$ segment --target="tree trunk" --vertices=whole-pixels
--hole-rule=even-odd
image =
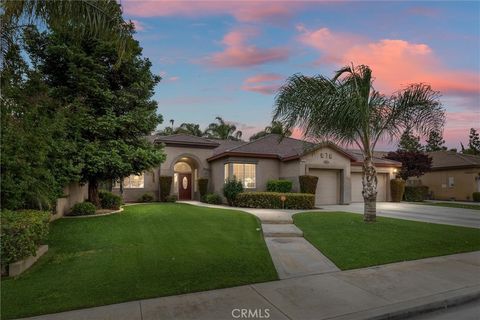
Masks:
[[[376,222],[376,208],[377,186],[377,181],[376,170],[371,157],[367,157],[364,161],[363,167],[362,182],[363,188],[362,193],[364,200],[364,222]]]
[[[89,180],[88,191],[88,200],[92,203],[97,207],[100,207],[100,202],[98,190],[98,181],[95,179],[91,179],[93,180]]]

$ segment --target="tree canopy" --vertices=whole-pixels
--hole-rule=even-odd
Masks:
[[[445,144],[445,140],[444,140],[441,132],[437,130],[431,132],[430,133],[426,142],[425,149],[426,152],[438,151],[447,150],[447,147],[443,144]]]

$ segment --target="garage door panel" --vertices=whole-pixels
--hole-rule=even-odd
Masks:
[[[316,193],[316,197],[315,201],[316,205],[338,204],[340,200],[340,175],[338,170],[310,170],[310,174],[318,177],[319,179],[317,184]]]
[[[355,172],[351,174],[351,202],[363,202],[362,189],[363,189],[362,180],[362,173]],[[377,201],[387,201],[387,192],[388,174],[383,173],[379,173],[377,176]]]

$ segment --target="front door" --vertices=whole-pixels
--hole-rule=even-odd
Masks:
[[[179,191],[178,189],[179,196],[179,200],[191,200],[191,185],[192,187],[191,178],[191,173],[179,173],[178,176],[178,185]]]

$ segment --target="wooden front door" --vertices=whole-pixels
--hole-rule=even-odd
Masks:
[[[179,200],[191,200],[191,192],[192,184],[191,177],[192,177],[191,173],[179,173],[178,176],[178,188]]]

